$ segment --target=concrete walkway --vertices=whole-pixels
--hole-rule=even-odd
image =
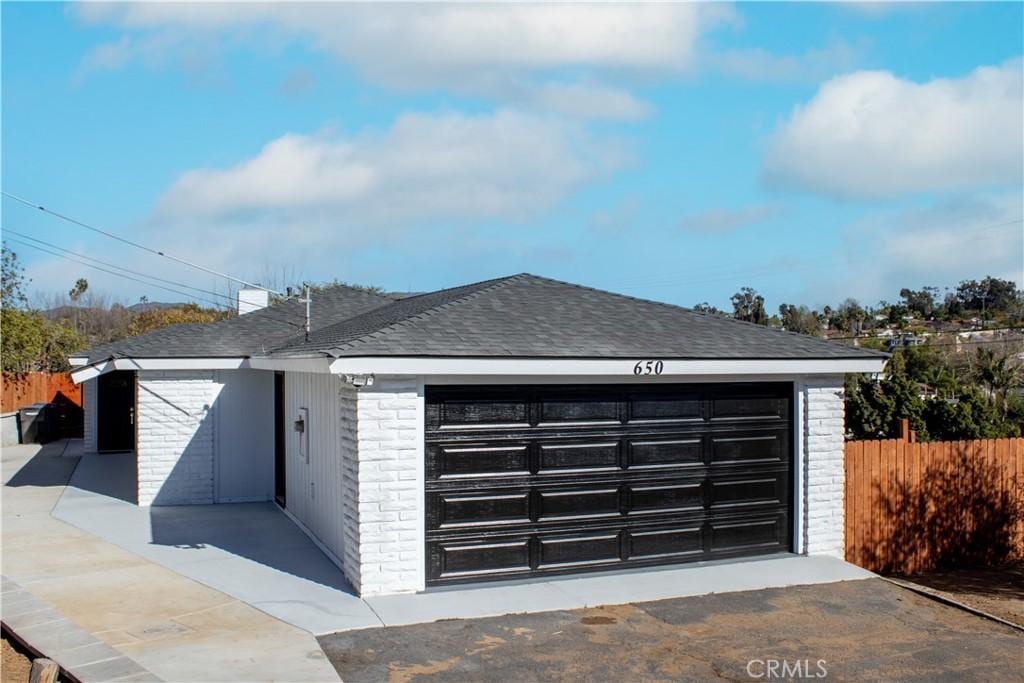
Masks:
[[[5,447],[2,452],[3,487],[2,573],[14,583],[6,588],[21,591],[22,599],[36,599],[56,614],[58,621],[46,621],[52,626],[75,625],[155,676],[166,681],[338,681],[338,676],[308,631],[291,626],[238,599],[211,588],[52,517],[51,513],[79,459],[80,440],[39,446]],[[120,676],[99,667],[86,671],[83,680],[115,680]],[[66,647],[67,652],[46,652],[59,661],[75,647]],[[5,602],[2,616],[6,622],[8,609],[16,611]]]
[[[83,456],[54,509],[53,516],[171,570],[253,606],[278,619],[317,635],[346,630],[384,625],[369,606],[356,595],[342,573],[291,520],[272,503],[139,507],[135,503],[135,459],[133,454],[100,455],[88,454]]]

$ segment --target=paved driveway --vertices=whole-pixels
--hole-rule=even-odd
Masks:
[[[803,678],[814,678],[827,671],[827,680],[1024,681],[1024,633],[940,604],[876,579],[723,594],[606,607],[358,631],[321,637],[320,644],[346,683],[369,681],[580,681],[779,680],[785,659],[791,680],[798,665]]]

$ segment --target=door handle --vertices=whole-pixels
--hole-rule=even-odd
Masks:
[[[129,413],[130,423],[132,425],[134,425],[134,415],[135,411],[134,407],[133,407],[129,409]]]

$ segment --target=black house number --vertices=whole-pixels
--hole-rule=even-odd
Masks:
[[[648,360],[642,360],[635,363],[633,370],[633,375],[661,375],[663,370],[663,362],[659,360],[658,361]]]

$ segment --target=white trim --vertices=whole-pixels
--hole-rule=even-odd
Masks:
[[[69,365],[73,367],[80,367],[88,364],[88,357],[77,357],[73,356],[68,358]]]
[[[804,519],[806,512],[806,507],[804,503],[804,464],[806,455],[804,434],[805,422],[805,383],[801,381],[794,381],[792,409],[793,415],[794,446],[793,451],[794,456],[792,477],[793,483],[791,502],[793,518],[792,523],[792,549],[794,553],[800,555],[805,554],[804,531]]]
[[[250,367],[248,359],[242,358],[153,358],[145,359],[120,358],[111,360],[105,360],[71,371],[71,377],[74,383],[78,384],[115,370],[204,370],[237,369]]]
[[[634,376],[633,368],[638,359],[620,360],[540,359],[365,357],[345,357],[334,360],[330,365],[330,371],[335,374],[419,375],[523,376],[586,375],[638,381],[662,380],[677,377],[736,375],[830,375],[850,373],[880,373],[886,362],[886,358],[870,359],[795,360],[664,360],[662,374],[656,377],[649,375]]]
[[[249,367],[253,369],[295,372],[316,373],[330,373],[331,358],[323,356],[314,357],[275,358],[267,357],[249,358]]]

